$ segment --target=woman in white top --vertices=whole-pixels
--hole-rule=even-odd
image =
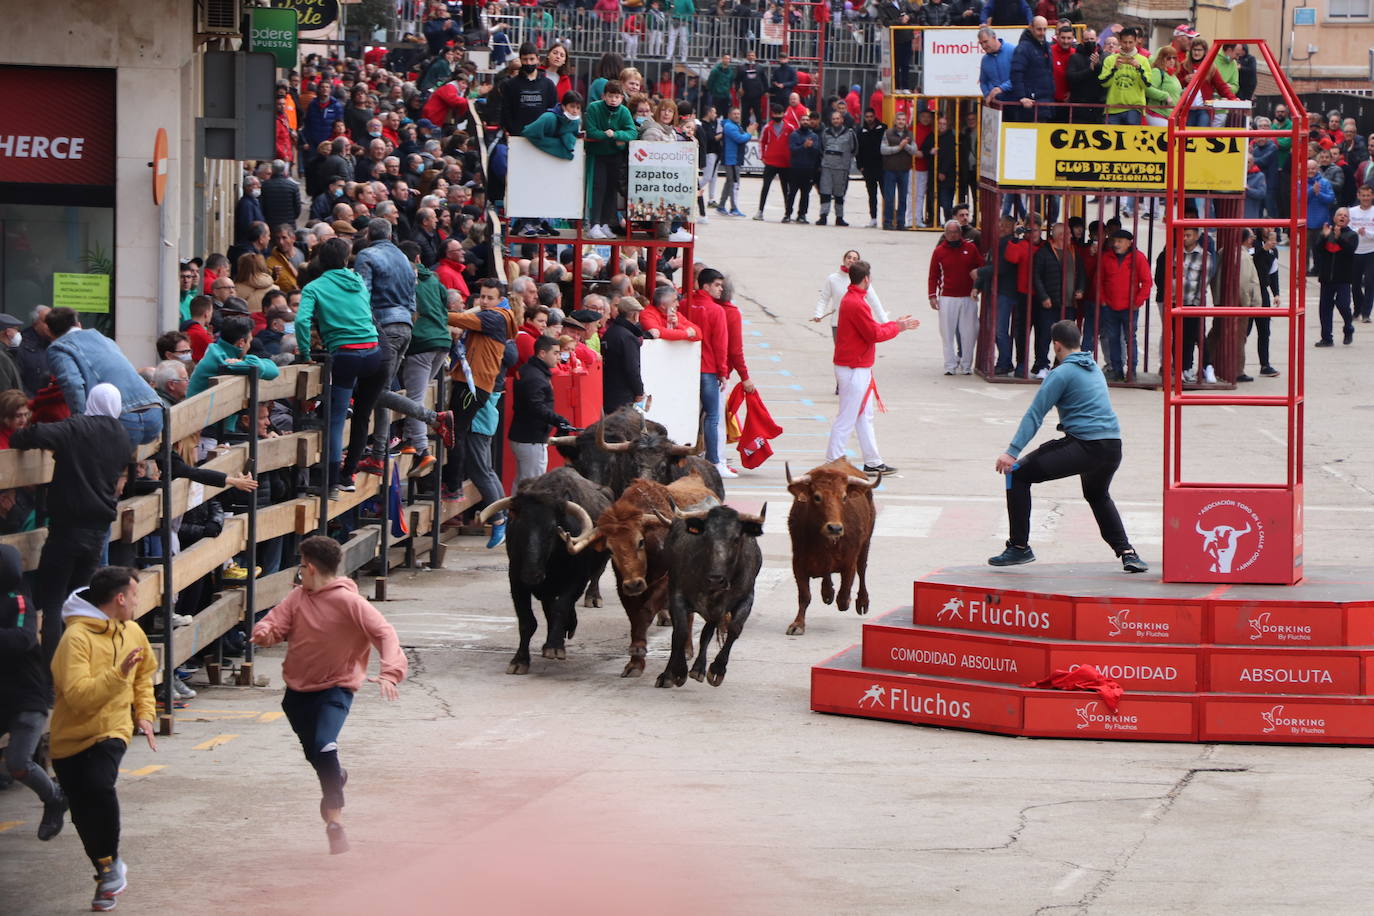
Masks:
[[[847,273],[849,266],[862,259],[856,249],[844,252],[841,268],[827,277],[821,289],[814,313],[811,321],[819,323],[828,317],[834,339],[836,332],[840,304],[850,285]],[[867,293],[867,299],[876,322],[885,323],[889,320],[874,287],[870,284]]]

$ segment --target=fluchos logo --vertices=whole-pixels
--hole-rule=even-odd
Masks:
[[[1167,621],[1131,619],[1132,609],[1123,609],[1114,614],[1109,615],[1107,619],[1112,629],[1107,633],[1107,637],[1115,637],[1125,633],[1133,638],[1168,639],[1171,627]]]
[[[916,693],[901,687],[886,688],[879,684],[873,684],[865,691],[856,704],[860,708],[878,708],[921,715],[964,720],[971,718],[971,704],[967,701],[950,700],[937,691],[932,694]]]
[[[1093,701],[1075,709],[1076,714],[1079,720],[1076,724],[1076,728],[1080,730],[1095,727],[1112,731],[1138,731],[1138,717],[1130,715],[1121,715],[1100,711],[1101,705],[1098,701]]]
[[[937,614],[937,620],[942,621],[947,620],[963,620],[963,614],[964,604],[963,600],[957,597],[952,597],[945,604]]]
[[[1271,623],[1272,612],[1264,612],[1253,615],[1249,621],[1251,641],[1267,638],[1283,641],[1308,642],[1312,641],[1312,626],[1305,624],[1281,624]]]
[[[1277,705],[1266,711],[1261,711],[1260,716],[1265,725],[1262,734],[1270,734],[1283,730],[1296,735],[1323,735],[1326,731],[1326,722],[1324,718],[1312,716],[1304,717],[1285,715],[1285,705]]]

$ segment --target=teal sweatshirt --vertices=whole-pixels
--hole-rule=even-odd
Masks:
[[[209,379],[214,376],[225,374],[248,374],[251,367],[256,366],[259,370],[259,380],[272,380],[279,376],[279,367],[269,359],[240,353],[238,348],[221,340],[217,340],[209,346],[190,378],[187,391],[187,397],[201,393],[209,387]],[[226,364],[229,359],[240,359],[238,363]]]
[[[442,285],[433,271],[421,265],[417,274],[416,297],[417,310],[410,344],[407,352],[411,354],[450,349],[453,340],[448,324],[447,289]]]
[[[589,104],[584,111],[583,119],[586,136],[586,149],[588,157],[612,155],[625,152],[628,141],[638,140],[638,131],[627,106],[622,103],[613,109],[602,100]],[[606,138],[605,130],[613,130],[614,138]]]
[[[539,150],[564,160],[572,160],[581,120],[570,120],[564,113],[560,104],[559,108],[544,113],[523,129],[522,136],[530,140]]]
[[[326,349],[332,352],[347,344],[377,342],[377,331],[373,321],[370,295],[361,277],[351,269],[344,268],[327,271],[318,278],[305,286],[295,320],[295,333],[301,353],[309,352],[312,326],[317,329]]]
[[[1039,430],[1045,415],[1051,407],[1057,408],[1060,426],[1065,433],[1077,439],[1090,440],[1121,438],[1118,421],[1110,402],[1106,382],[1091,353],[1079,351],[1069,355],[1045,378],[1035,398],[1023,417],[1007,450],[1008,454],[1016,458]]]

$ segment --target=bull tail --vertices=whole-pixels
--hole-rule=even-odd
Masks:
[[[731,611],[726,611],[716,629],[716,635],[718,646],[723,646],[727,637],[727,632],[732,621],[733,615]]]

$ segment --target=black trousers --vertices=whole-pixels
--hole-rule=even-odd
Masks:
[[[67,597],[74,591],[88,584],[98,564],[109,529],[65,528],[52,526],[42,548],[37,572],[36,601],[43,614],[42,619],[41,640],[46,658],[50,662],[55,653],[63,631],[61,609]]]
[[[1029,454],[1021,456],[1008,478],[1006,494],[1011,545],[1028,547],[1031,515],[1031,488],[1033,484],[1077,475],[1081,477],[1082,494],[1092,510],[1103,539],[1119,556],[1131,548],[1119,514],[1109,493],[1110,483],[1122,460],[1121,439],[1082,440],[1066,436],[1046,443]]]
[[[785,188],[785,214],[790,215],[793,211],[794,199],[796,203],[796,214],[799,219],[806,216],[809,208],[810,194],[818,176],[814,170],[803,168],[789,168]]]
[[[110,738],[99,742],[73,756],[52,760],[53,767],[70,806],[70,815],[88,857],[98,867],[100,859],[117,857],[120,837],[120,811],[116,788],[119,765],[128,747],[122,739]]]
[[[779,180],[780,185],[786,198],[789,185],[787,171],[782,168],[765,164],[762,179],[762,184],[758,210],[761,214],[764,209],[766,200],[775,177]]]
[[[445,462],[442,473],[443,485],[452,491],[460,490],[466,475],[466,451],[463,441],[476,413],[485,403],[491,394],[480,388],[476,389],[475,397],[469,390],[464,380],[460,378],[452,384],[449,408],[454,412],[454,427],[457,440],[454,448],[445,452]]]
[[[1209,365],[1211,361],[1206,338],[1203,332],[1204,318],[1182,318],[1183,346],[1183,369],[1187,371],[1193,368],[1195,357],[1199,344],[1201,344],[1203,366]]]
[[[877,220],[879,213],[880,195],[882,179],[882,173],[879,171],[874,173],[864,173],[863,178],[867,191],[870,220]]]
[[[617,220],[618,183],[620,160],[620,154],[613,154],[595,157],[592,176],[593,184],[591,195],[591,220],[594,225],[614,226]]]

